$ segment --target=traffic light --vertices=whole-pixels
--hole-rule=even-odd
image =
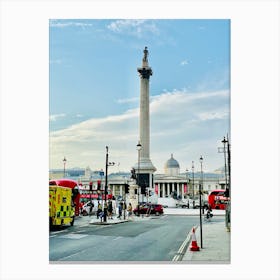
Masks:
[[[132,168],[131,173],[131,179],[136,179],[136,175],[135,170],[136,169]]]
[[[92,180],[89,184],[90,191],[92,191],[93,184]]]
[[[127,184],[125,184],[125,193],[128,194],[129,192],[129,185]]]
[[[101,180],[97,180],[97,190],[99,190],[100,192],[101,188]]]
[[[224,191],[224,196],[227,197],[229,197],[229,188],[226,188],[225,193]]]

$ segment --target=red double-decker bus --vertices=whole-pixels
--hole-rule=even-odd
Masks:
[[[227,206],[229,199],[229,197],[226,197],[225,194],[225,190],[219,189],[211,191],[208,197],[208,203],[210,208],[213,209],[218,209],[225,210]]]

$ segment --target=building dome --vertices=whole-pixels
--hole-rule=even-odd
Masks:
[[[165,174],[170,175],[178,175],[179,173],[180,167],[178,161],[173,158],[173,154],[171,154],[171,158],[168,160],[167,161],[164,166]]]

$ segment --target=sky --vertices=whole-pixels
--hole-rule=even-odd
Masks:
[[[136,69],[142,65],[143,51],[146,45],[149,51],[148,62],[154,73],[150,78],[150,157],[159,174],[163,172],[164,164],[172,154],[179,163],[181,173],[191,169],[192,161],[194,161],[195,171],[200,171],[199,159],[202,154],[204,170],[210,172],[222,167],[224,163],[224,155],[218,151],[224,136],[230,135],[230,20],[224,19],[191,20],[105,19],[86,20],[78,19],[50,19],[49,24],[49,143],[50,169],[63,168],[63,157],[67,159],[66,168],[84,168],[88,166],[93,170],[105,169],[106,146],[109,146],[109,160],[116,163],[114,167],[110,167],[109,172],[128,171],[137,161],[137,152],[136,148],[139,138],[139,112],[140,80]]]

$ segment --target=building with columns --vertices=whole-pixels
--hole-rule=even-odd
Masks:
[[[157,198],[160,202],[160,198],[176,197],[180,199],[185,199],[199,196],[199,184],[202,182],[204,197],[206,199],[209,192],[215,189],[225,189],[225,181],[224,176],[221,172],[205,173],[201,174],[201,172],[188,172],[180,173],[180,166],[178,162],[174,157],[172,153],[170,159],[168,159],[164,165],[164,174],[155,174],[154,178],[154,182],[156,193]]]

